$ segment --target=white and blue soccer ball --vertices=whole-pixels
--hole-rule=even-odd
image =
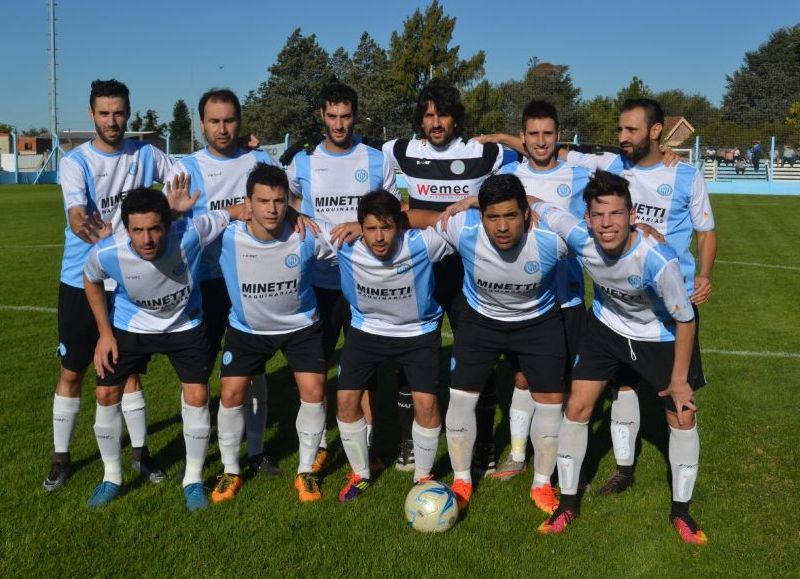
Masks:
[[[459,512],[456,497],[449,487],[438,481],[432,480],[414,486],[407,495],[405,502],[405,516],[409,526],[418,531],[428,533],[448,531],[455,523]]]

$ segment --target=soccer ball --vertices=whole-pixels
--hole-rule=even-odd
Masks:
[[[429,533],[448,531],[455,523],[459,513],[456,497],[449,487],[438,481],[432,480],[424,483],[415,485],[408,494],[405,501],[405,516],[409,526],[417,531]]]

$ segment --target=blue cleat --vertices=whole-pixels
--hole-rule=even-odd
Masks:
[[[88,506],[91,508],[96,509],[103,507],[118,497],[122,494],[123,487],[112,482],[108,481],[104,481],[95,487],[91,497],[88,502]]]
[[[183,488],[186,506],[190,513],[207,508],[209,504],[207,496],[207,490],[202,483],[191,483]]]

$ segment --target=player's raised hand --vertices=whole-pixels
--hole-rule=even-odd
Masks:
[[[288,222],[299,235],[302,241],[305,239],[306,232],[306,228],[310,229],[313,236],[316,237],[320,231],[319,225],[311,218],[297,211],[291,206],[287,208],[286,218]]]
[[[103,221],[100,212],[95,210],[93,214],[85,216],[80,223],[80,232],[78,236],[85,241],[93,244],[111,234],[111,224]]]
[[[709,298],[712,292],[713,286],[711,278],[706,276],[696,275],[694,282],[694,292],[690,299],[693,304],[698,305],[705,303]]]
[[[681,159],[679,155],[672,149],[668,147],[661,147],[661,151],[663,155],[662,161],[665,166],[670,167],[674,167]]]
[[[338,249],[345,243],[354,243],[362,234],[362,228],[358,222],[346,222],[348,223],[337,224],[331,231],[331,241]]]
[[[479,207],[478,198],[475,196],[468,196],[448,206],[441,214],[438,220],[441,225],[442,230],[447,231],[447,227],[450,217],[456,214],[467,210],[474,207]]]
[[[191,176],[185,173],[181,173],[174,176],[172,182],[167,181],[165,184],[165,190],[170,208],[173,212],[180,214],[188,212],[196,203],[200,195],[200,191],[196,190],[193,195],[190,196]]]
[[[96,347],[94,357],[94,364],[97,375],[101,378],[105,377],[106,372],[113,372],[114,368],[118,360],[118,352],[117,343],[112,333],[102,333],[99,338]]]
[[[678,382],[672,380],[667,388],[659,392],[660,397],[670,396],[675,404],[678,423],[681,427],[687,422],[685,414],[689,410],[694,412],[698,411],[694,402],[694,394],[690,386],[686,380]],[[691,420],[691,412],[689,418],[687,419]]]

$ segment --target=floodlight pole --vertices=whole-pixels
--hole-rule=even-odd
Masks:
[[[50,92],[50,131],[53,144],[58,142],[58,117],[57,101],[56,52],[56,16],[55,12],[56,6],[56,0],[48,0],[49,28],[50,43],[49,68]],[[54,146],[53,150],[54,154],[53,159],[55,171],[58,171],[58,148]]]

